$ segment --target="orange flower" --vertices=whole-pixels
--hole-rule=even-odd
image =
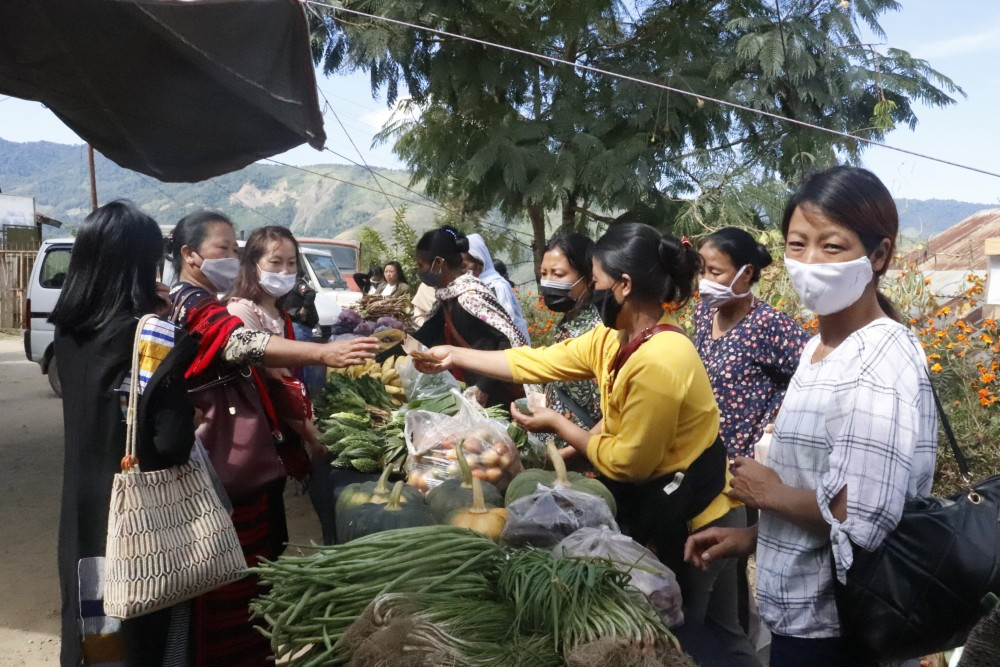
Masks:
[[[931,366],[930,370],[935,373],[940,373],[943,369],[940,363],[936,363],[932,366]]]
[[[986,398],[990,395],[990,393],[989,389],[984,388],[979,390],[978,395],[979,399]]]
[[[911,325],[915,325],[917,322],[918,321],[914,318],[910,318],[909,320],[909,324]]]
[[[949,343],[945,346],[947,350],[950,350],[954,348],[954,343]]]
[[[931,280],[929,279],[924,279],[924,285],[929,285],[931,284]]]
[[[963,334],[960,334],[956,336],[956,340],[959,342],[967,342],[968,338]]]
[[[935,353],[927,355],[928,362],[929,361],[941,360],[941,355],[936,353]]]
[[[951,314],[951,307],[945,306],[937,311],[934,317],[943,317]]]
[[[994,381],[996,377],[995,373],[990,372],[988,373],[983,373],[980,377],[980,381],[984,384],[988,384]]]
[[[984,333],[980,336],[980,340],[981,340],[988,345],[993,345],[995,341],[992,337],[985,333]]]

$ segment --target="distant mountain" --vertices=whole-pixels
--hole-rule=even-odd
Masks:
[[[351,238],[365,224],[379,231],[387,231],[394,217],[393,207],[407,206],[407,221],[419,231],[432,227],[438,210],[421,197],[419,183],[408,192],[409,174],[401,170],[375,169],[382,178],[376,179],[362,167],[339,165],[321,165],[304,168],[259,164],[194,185],[165,183],[120,167],[98,154],[96,161],[98,197],[103,202],[119,197],[132,200],[163,224],[171,224],[198,207],[224,210],[241,229],[251,229],[264,224],[281,224],[301,235]],[[38,212],[72,225],[79,224],[89,211],[89,179],[85,147],[44,142],[16,143],[0,140],[0,189],[3,193],[34,196]],[[977,211],[992,205],[946,200],[898,199],[900,221],[904,236],[910,239],[923,239],[947,229]],[[388,200],[378,187],[395,196]]]
[[[383,178],[375,179],[365,168],[345,165],[319,165],[301,169],[260,163],[201,183],[186,184],[164,183],[122,167],[96,154],[97,191],[101,203],[121,197],[132,201],[163,224],[172,224],[194,209],[209,208],[221,210],[231,217],[239,229],[250,229],[266,224],[282,224],[302,236],[351,237],[363,225],[387,231],[394,217],[393,207],[407,206],[407,221],[419,230],[432,227],[437,210],[421,197],[419,184],[408,192],[409,174],[400,170],[374,169]],[[17,143],[0,140],[0,189],[3,193],[35,197],[37,212],[75,226],[83,221],[90,209],[89,175],[85,147],[42,142]]]
[[[951,227],[978,211],[989,208],[995,208],[997,204],[985,204],[946,200],[933,199],[927,200],[905,199],[897,199],[896,203],[899,212],[900,226],[904,234],[910,237],[926,239]]]

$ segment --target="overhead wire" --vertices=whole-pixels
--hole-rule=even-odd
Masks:
[[[999,173],[926,154],[834,129],[707,95],[674,87],[647,79],[531,51],[487,40],[361,11],[316,0],[301,0],[304,4],[324,7],[335,13],[344,13],[473,43],[590,72],[663,90],[732,109],[738,110],[851,140],[985,175],[1000,178]]]

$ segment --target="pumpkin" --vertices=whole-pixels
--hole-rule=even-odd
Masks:
[[[547,447],[549,457],[553,464],[554,472],[540,469],[531,469],[520,473],[513,479],[507,489],[505,497],[505,505],[509,506],[515,500],[535,493],[539,484],[551,488],[558,483],[565,487],[597,496],[605,500],[614,516],[617,509],[615,500],[609,489],[599,481],[575,472],[567,472],[565,463],[554,444],[550,442]]]
[[[342,543],[374,533],[401,528],[433,525],[437,523],[427,507],[422,500],[403,503],[402,496],[404,485],[402,481],[397,481],[386,504],[368,503],[349,509],[342,515],[338,516],[337,529],[337,543]]]
[[[429,491],[426,497],[427,503],[432,513],[438,521],[444,521],[453,511],[470,506],[473,501],[473,474],[466,456],[457,456],[457,462],[460,469],[461,477],[446,480]],[[481,485],[485,504],[490,507],[500,507],[504,506],[503,497],[493,484],[487,483]]]
[[[391,467],[387,467],[376,482],[361,482],[349,484],[343,489],[338,497],[335,507],[335,515],[339,516],[341,512],[368,502],[374,502],[385,505],[392,490],[388,483],[388,479],[392,471]],[[402,502],[408,502],[412,500],[422,500],[422,496],[419,490],[411,486],[407,486],[403,488]]]
[[[507,520],[507,509],[500,507],[489,508],[484,504],[483,483],[477,478],[472,479],[472,493],[473,499],[470,506],[454,511],[448,516],[446,523],[452,526],[469,529],[496,541],[499,540]]]

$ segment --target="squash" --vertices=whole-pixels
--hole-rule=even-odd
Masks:
[[[394,529],[433,525],[437,523],[427,507],[422,500],[403,503],[402,496],[404,485],[402,481],[398,481],[394,486],[386,504],[366,503],[347,510],[342,516],[338,516],[337,535],[338,543],[343,543],[367,535]]]
[[[434,487],[427,493],[426,500],[432,513],[438,521],[444,521],[453,511],[468,507],[473,501],[473,474],[466,456],[458,456],[457,461],[462,477],[449,479]],[[493,484],[483,483],[482,488],[485,504],[489,507],[500,507],[504,506],[503,497]]]
[[[472,479],[472,490],[473,500],[470,506],[452,512],[445,522],[452,526],[469,529],[496,541],[499,540],[507,520],[507,509],[500,507],[487,508],[484,502],[483,486],[481,481],[477,478]]]
[[[609,489],[599,481],[575,472],[567,472],[566,465],[554,444],[550,441],[547,447],[549,457],[553,464],[554,472],[540,469],[532,469],[522,472],[513,479],[507,489],[505,497],[505,505],[509,506],[515,500],[535,493],[539,484],[551,488],[558,483],[565,487],[600,497],[606,501],[611,510],[612,515],[616,514],[617,509],[615,500]]]
[[[375,502],[379,504],[385,504],[393,488],[388,484],[388,479],[392,471],[391,467],[387,467],[376,482],[361,482],[349,484],[343,489],[338,497],[335,507],[335,516],[339,516],[341,512],[368,502]],[[407,486],[403,488],[402,502],[408,502],[412,500],[423,500],[420,491],[412,486]]]

